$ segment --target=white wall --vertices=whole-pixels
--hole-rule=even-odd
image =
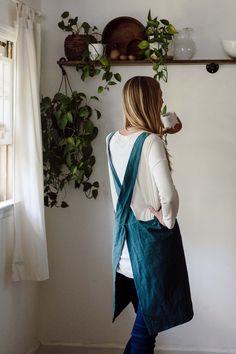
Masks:
[[[39,330],[38,326],[39,310],[39,287],[37,283],[29,282],[21,282],[13,283],[11,280],[11,266],[14,242],[13,223],[12,213],[7,212],[4,218],[0,218],[0,354],[25,354],[38,345],[38,334]],[[6,25],[12,25],[15,18],[15,6],[12,1],[0,0],[0,23]],[[33,6],[40,6],[40,2],[35,0],[27,1]]]
[[[177,112],[182,119],[184,127],[181,133],[169,137],[169,148],[174,164],[174,177],[181,201],[179,219],[182,231],[191,285],[195,316],[191,322],[160,334],[157,347],[185,350],[189,349],[236,352],[236,333],[235,324],[236,308],[235,301],[236,285],[234,272],[236,263],[235,252],[235,188],[236,166],[234,162],[236,121],[235,116],[235,98],[236,78],[234,65],[222,65],[218,73],[214,75],[207,73],[204,66],[169,66],[169,83],[162,86],[169,109]],[[70,208],[63,210],[57,209],[47,210],[47,225],[50,272],[50,280],[41,285],[41,341],[46,342],[123,345],[128,339],[134,315],[131,307],[120,316],[115,324],[111,324],[111,246],[113,215],[109,190],[104,140],[107,133],[121,126],[121,84],[101,97],[102,119],[98,121],[99,135],[94,145],[97,161],[94,178],[99,180],[101,185],[99,197],[96,201],[86,199],[81,191],[69,191],[68,198]],[[225,58],[220,42],[220,38],[230,38],[236,35],[234,27],[236,7],[235,1],[203,0],[193,1],[181,0],[115,1],[69,0],[65,3],[61,0],[54,1],[42,0],[44,17],[42,84],[42,93],[52,95],[57,91],[60,81],[60,71],[56,64],[57,60],[64,55],[63,46],[65,35],[57,26],[61,12],[68,10],[81,19],[97,25],[102,30],[108,21],[122,15],[132,16],[144,22],[149,8],[158,16],[170,19],[178,28],[190,26],[195,30],[194,38],[197,46],[196,58]],[[96,85],[92,79],[83,85],[73,67],[68,70],[74,89],[83,90],[95,95]],[[121,73],[124,83],[130,76],[142,74],[153,75],[150,67],[137,66],[133,67],[115,67]]]

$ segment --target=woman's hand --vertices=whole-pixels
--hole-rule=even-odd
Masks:
[[[149,211],[150,210],[153,215],[154,213],[154,215],[163,226],[166,226],[163,220],[163,216],[162,209],[158,210],[160,211],[154,209],[153,207],[149,207]]]

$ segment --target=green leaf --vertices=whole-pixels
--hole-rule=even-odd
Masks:
[[[90,165],[93,166],[95,164],[96,160],[94,155],[92,155],[89,159]]]
[[[93,189],[92,191],[92,195],[94,199],[96,199],[98,195],[98,190],[97,189]]]
[[[139,48],[143,50],[147,49],[148,47],[149,49],[149,42],[145,40],[141,41],[138,45]]]
[[[113,81],[109,81],[108,84],[108,85],[113,86],[111,85],[116,85],[117,83]]]
[[[114,76],[117,81],[121,82],[121,75],[118,73],[117,72]]]
[[[83,191],[86,192],[90,189],[91,189],[92,186],[91,183],[87,182],[84,182],[83,185]]]
[[[160,22],[165,25],[168,26],[169,25],[169,21],[165,19],[161,19]]]
[[[71,112],[67,112],[66,115],[67,119],[71,124],[73,121],[73,117]]]
[[[93,183],[93,187],[98,188],[99,188],[99,181],[98,183],[97,181]]]
[[[94,99],[98,101],[99,101],[99,98],[96,96],[91,96],[90,99]]]
[[[86,146],[82,148],[82,152],[84,156],[85,160],[86,159],[92,154],[93,150],[91,145],[87,145],[89,146]]]
[[[61,208],[65,208],[69,207],[69,206],[64,200],[61,204]]]
[[[100,63],[104,66],[108,66],[109,65],[109,61],[107,57],[106,56],[102,56],[100,60]]]
[[[173,25],[169,24],[166,29],[167,32],[171,34],[173,34],[177,33],[177,31],[175,27]]]
[[[161,112],[161,116],[162,115],[166,114],[167,110],[167,106],[165,104]]]
[[[66,127],[68,121],[67,120],[67,114],[64,114],[60,120],[59,122],[59,126],[62,130],[63,129]]]
[[[70,12],[67,11],[63,12],[64,13],[60,16],[65,19],[66,18],[69,16],[69,13]]]
[[[98,93],[102,93],[104,89],[102,86],[99,86],[97,90]]]
[[[148,50],[145,50],[145,57],[148,58],[150,57],[151,50],[150,49],[146,49]]]
[[[56,200],[57,196],[57,194],[53,192],[49,192],[51,193],[48,193],[49,198],[52,200]]]
[[[151,17],[151,9],[149,9],[148,16],[148,20],[149,20],[153,19]]]
[[[92,133],[93,131],[94,125],[92,121],[88,120],[84,122],[84,124],[83,128],[86,134],[87,133]]]
[[[97,115],[97,119],[99,119],[101,116],[101,112],[96,109],[95,110]]]
[[[75,142],[73,137],[68,137],[67,139],[67,143],[71,145],[75,146]]]
[[[73,175],[75,175],[77,171],[78,167],[76,165],[72,167],[71,171]]]
[[[49,207],[49,200],[48,196],[44,196],[44,205],[48,207]]]
[[[70,168],[72,163],[71,158],[71,154],[67,154],[66,159],[66,165]]]
[[[89,34],[88,33],[91,27],[87,22],[83,22],[81,26],[84,30],[85,34]]]
[[[65,29],[65,26],[63,21],[61,21],[58,23],[58,27],[63,30]]]
[[[86,106],[82,107],[81,107],[78,112],[80,117],[84,117],[88,115],[89,111],[88,112],[88,107]]]

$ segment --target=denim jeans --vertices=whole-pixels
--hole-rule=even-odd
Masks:
[[[123,296],[122,297],[124,303],[132,302],[134,309],[136,313],[136,317],[131,334],[131,336],[127,344],[123,354],[154,354],[155,341],[157,334],[150,336],[146,327],[142,314],[141,307],[138,302],[138,299],[133,279],[125,277],[124,275],[117,273],[117,277],[118,291],[122,292]]]
[[[124,351],[124,354],[154,354],[155,341],[157,334],[156,335],[152,335],[150,336],[148,332],[144,321],[143,318],[140,305],[139,304],[137,314],[132,331],[131,336],[128,342]]]

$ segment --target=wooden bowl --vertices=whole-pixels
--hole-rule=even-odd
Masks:
[[[102,34],[102,43],[106,44],[106,55],[109,56],[112,49],[118,49],[121,55],[135,54],[136,53],[131,53],[131,49],[129,49],[129,53],[127,52],[129,44],[133,41],[140,41],[146,38],[145,32],[145,28],[141,22],[134,18],[130,17],[123,16],[114,19],[109,22],[105,27]],[[137,47],[136,50],[137,53]]]

